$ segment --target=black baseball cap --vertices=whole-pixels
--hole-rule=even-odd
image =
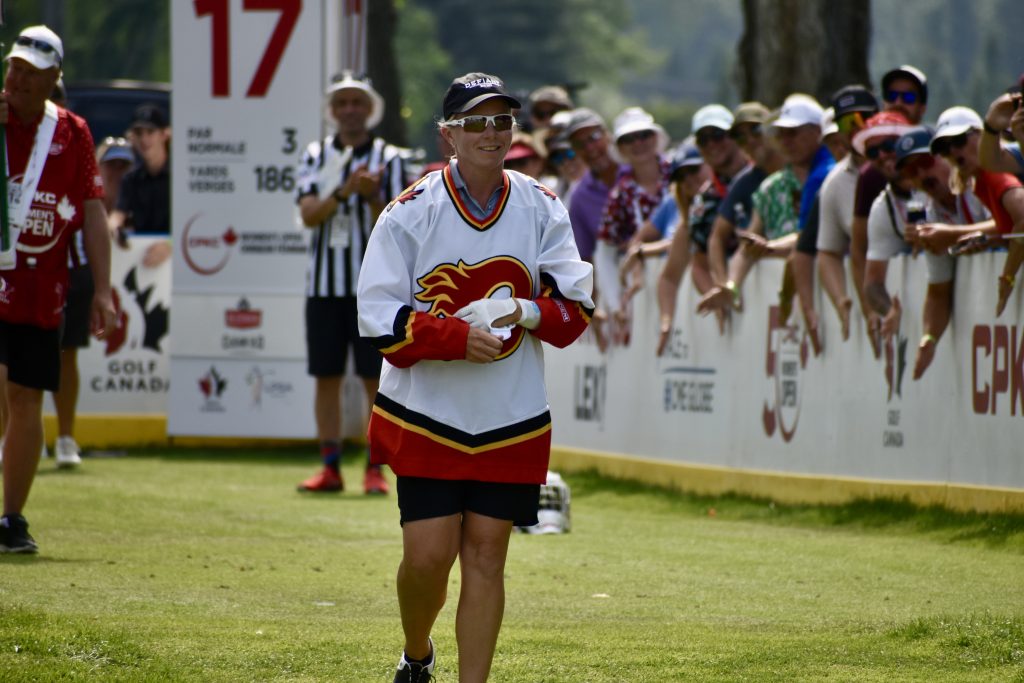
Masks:
[[[520,101],[508,93],[502,80],[495,76],[478,72],[471,72],[452,81],[444,97],[443,104],[443,118],[447,120],[456,114],[462,113],[489,99],[500,97],[506,100],[514,110],[522,107]]]
[[[145,103],[138,106],[135,110],[130,128],[141,128],[160,129],[168,127],[169,123],[166,115],[158,105],[151,103]]]
[[[831,98],[831,103],[835,113],[836,120],[845,115],[857,112],[868,114],[865,118],[878,112],[879,108],[878,100],[870,90],[860,85],[849,85],[841,88],[834,93]]]

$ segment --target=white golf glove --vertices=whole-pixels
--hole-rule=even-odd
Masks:
[[[536,303],[530,300],[508,298],[510,299],[483,299],[477,300],[458,310],[455,315],[472,326],[494,333],[496,329],[503,329],[507,332],[507,328],[494,328],[493,324],[496,320],[515,312],[517,300],[520,308],[520,318],[514,323],[529,329],[535,329],[540,323],[540,311]]]

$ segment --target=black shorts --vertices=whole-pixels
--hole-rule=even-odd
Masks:
[[[26,387],[49,391],[57,391],[59,387],[60,373],[60,329],[44,329],[33,326],[14,324],[0,321],[0,365],[6,365],[8,378],[12,382]]]
[[[308,374],[318,377],[345,375],[348,347],[352,347],[356,372],[359,377],[370,379],[379,378],[382,364],[382,356],[378,350],[360,336],[358,330],[356,301],[354,297],[324,298],[306,298],[305,312]]]
[[[447,516],[468,511],[494,518],[513,521],[515,526],[531,526],[538,523],[537,515],[540,496],[540,485],[499,483],[459,480],[448,480],[397,476],[397,493],[402,523]]]
[[[84,348],[89,345],[90,331],[90,321],[94,288],[91,270],[87,265],[69,270],[69,286],[67,298],[63,314],[63,331],[61,342],[61,349],[78,348]]]

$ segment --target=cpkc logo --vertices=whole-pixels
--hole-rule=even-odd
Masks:
[[[204,219],[203,213],[197,213],[186,221],[182,235],[181,244],[184,260],[190,269],[200,275],[211,276],[221,271],[228,264],[234,245],[239,241],[239,236],[232,226],[224,227],[217,223]]]

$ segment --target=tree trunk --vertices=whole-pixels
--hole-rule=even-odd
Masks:
[[[397,16],[393,0],[374,0],[367,3],[367,72],[375,88],[385,100],[386,104],[383,120],[377,129],[377,134],[394,144],[407,145],[405,122],[401,115],[401,88],[397,63],[393,45],[397,22]]]
[[[825,104],[834,91],[847,84],[870,85],[868,66],[868,52],[871,27],[870,0],[850,0],[846,2],[829,2],[825,0],[743,0],[744,31],[738,47],[739,55],[737,74],[738,88],[743,100],[758,100],[770,106],[778,106],[790,93],[801,92],[813,95]]]

